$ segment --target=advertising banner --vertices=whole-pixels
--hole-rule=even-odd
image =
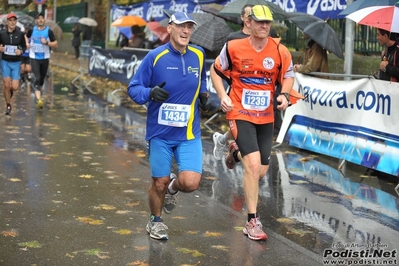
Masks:
[[[329,80],[312,77],[296,73],[294,88],[300,93],[309,97],[286,109],[283,124],[277,139],[280,143],[284,141],[293,146],[345,160],[350,162],[393,175],[399,176],[399,128],[396,124],[395,114],[399,113],[399,83],[395,83],[367,78],[351,81]]]

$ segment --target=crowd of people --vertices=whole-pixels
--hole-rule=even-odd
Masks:
[[[294,82],[294,73],[328,72],[327,51],[306,35],[307,43],[303,63],[293,64],[291,53],[278,36],[272,36],[272,27],[273,15],[269,8],[263,5],[245,5],[242,10],[241,17],[243,24],[240,31],[231,34],[210,69],[211,80],[220,100],[220,106],[229,123],[229,131],[223,134],[216,131],[213,138],[215,146],[214,153],[215,160],[221,160],[227,145],[228,152],[225,158],[225,165],[232,170],[238,162],[243,164],[244,173],[242,177],[247,214],[242,233],[254,240],[264,240],[268,238],[263,229],[261,219],[257,209],[259,193],[259,180],[265,177],[269,168],[276,111],[284,111],[290,104],[290,95]],[[164,240],[169,239],[168,228],[162,217],[162,213],[172,213],[176,205],[178,192],[189,193],[198,189],[202,174],[201,110],[206,111],[211,107],[207,84],[205,62],[205,51],[202,47],[190,44],[190,40],[197,22],[186,12],[176,12],[170,16],[167,28],[170,38],[167,43],[154,45],[142,61],[127,88],[128,95],[136,103],[147,106],[146,136],[151,174],[151,182],[148,192],[148,199],[150,214],[146,229],[150,236],[155,239]],[[0,32],[1,67],[3,79],[3,88],[7,115],[11,114],[11,98],[20,85],[20,80],[32,79],[37,107],[42,108],[41,92],[49,65],[50,49],[57,49],[58,43],[52,30],[45,25],[44,15],[40,12],[35,19],[36,25],[22,33],[16,26],[17,16],[12,13],[7,16],[6,28]],[[381,45],[385,47],[380,64],[380,76],[381,80],[398,81],[399,75],[398,41],[395,34],[378,28],[377,38]],[[83,31],[78,23],[72,29],[73,37],[72,42],[77,60],[80,56],[81,36],[83,32],[83,44],[87,45],[92,36],[87,26]],[[139,27],[131,27],[133,38],[126,41],[120,40],[119,45],[144,48],[149,35]],[[229,90],[224,89],[223,79],[229,83]],[[177,166],[177,173],[172,172],[174,161]],[[156,37],[152,36],[151,43],[157,44]]]

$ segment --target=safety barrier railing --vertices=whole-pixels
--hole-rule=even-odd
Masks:
[[[82,78],[85,77],[83,76],[89,75],[89,65],[90,49],[93,48],[101,49],[101,46],[81,45],[81,55],[79,58],[79,74],[70,82],[79,89],[81,94],[83,94],[84,89],[87,89],[90,93],[94,94],[98,94],[98,92],[94,92],[90,86],[96,79],[96,77],[91,77],[88,82],[87,79]]]

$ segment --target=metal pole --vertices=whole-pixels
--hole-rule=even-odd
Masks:
[[[345,73],[349,75],[352,73],[353,61],[353,57],[354,51],[353,53],[354,41],[354,22],[349,19],[346,19],[345,26],[345,42],[344,69]],[[347,6],[353,3],[353,0],[347,0]],[[351,78],[349,77],[345,77],[345,80],[351,80]]]
[[[57,13],[57,0],[54,0],[53,3],[54,3],[53,8],[53,18],[54,22],[58,23],[57,22],[57,19],[56,21],[57,15],[56,17]]]

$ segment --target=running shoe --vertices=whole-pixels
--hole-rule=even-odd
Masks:
[[[150,220],[147,224],[146,227],[147,232],[150,234],[150,237],[155,239],[162,240],[166,240],[168,239],[168,235],[167,231],[168,227],[162,222],[164,221],[155,222]]]
[[[266,233],[262,230],[262,225],[259,219],[259,217],[255,218],[253,218],[248,222],[246,222],[246,224],[243,230],[243,233],[253,240],[265,240],[268,238]]]
[[[38,109],[42,109],[44,104],[43,105],[43,101],[40,99],[38,99],[37,102],[37,107]]]
[[[175,209],[177,201],[177,196],[178,192],[177,192],[174,194],[170,194],[168,188],[167,191],[165,195],[164,204],[163,209],[165,213],[170,214]],[[178,177],[173,173],[171,173],[170,175],[171,181],[169,182],[171,182]]]
[[[229,141],[228,148],[228,152],[229,152],[227,156],[226,155],[225,163],[228,169],[233,169],[237,163],[234,158],[233,156],[234,152],[239,151],[239,149],[235,141],[231,140],[233,141]]]
[[[222,159],[225,146],[225,144],[223,144],[220,142],[220,138],[224,135],[218,132],[215,132],[213,135],[213,140],[214,144],[213,155],[216,160],[220,160]]]
[[[7,104],[6,110],[5,113],[6,115],[10,115],[12,109],[11,104]]]
[[[32,76],[31,73],[28,73],[27,80],[30,81],[32,80]]]

